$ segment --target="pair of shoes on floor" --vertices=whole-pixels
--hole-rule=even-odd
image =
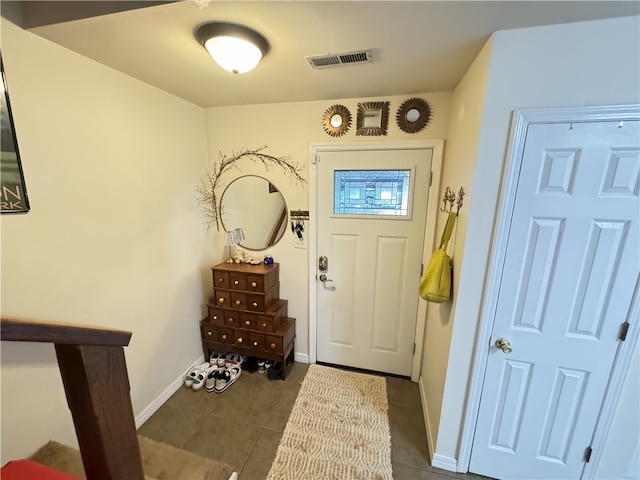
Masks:
[[[228,367],[239,366],[246,360],[246,356],[232,353],[216,352],[212,352],[210,358],[210,362],[212,366],[217,365],[218,367],[222,367],[226,366]]]
[[[234,383],[235,383],[241,374],[241,370],[240,366],[223,366],[225,367],[212,366],[207,373],[205,383],[206,387],[205,387],[208,392],[222,393]]]
[[[207,372],[210,367],[210,362],[205,362],[200,365],[193,368],[186,376],[184,384],[186,388],[191,388],[195,391],[200,390],[205,384],[205,379],[207,375]]]
[[[258,360],[258,372],[261,373],[266,373],[269,368],[273,365],[273,362],[269,360]]]

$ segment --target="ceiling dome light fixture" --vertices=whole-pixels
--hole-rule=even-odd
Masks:
[[[224,69],[235,74],[248,72],[253,69],[268,52],[270,47],[268,41],[259,33],[247,27],[238,24],[219,22],[212,22],[201,25],[196,29],[195,36],[218,64]]]

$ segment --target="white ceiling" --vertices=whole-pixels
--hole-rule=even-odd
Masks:
[[[214,1],[202,9],[194,0],[186,0],[37,27],[28,29],[34,33],[147,83],[204,107],[400,95],[453,90],[492,32],[507,29],[640,14],[639,1],[531,1],[468,1]],[[272,49],[254,71],[235,76],[219,68],[193,36],[196,26],[207,21],[229,21],[246,25],[262,33],[270,42]],[[310,68],[304,56],[349,51],[372,48],[374,55],[374,63],[319,70]],[[125,9],[128,2],[52,2],[48,5],[60,3],[73,10],[88,3],[119,4]],[[76,17],[89,15],[80,11]]]

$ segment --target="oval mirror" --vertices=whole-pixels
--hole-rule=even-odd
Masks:
[[[287,211],[285,202],[282,195],[275,186],[262,177],[249,175],[238,178],[229,184],[223,193],[220,205],[220,210],[223,227],[226,231],[243,228],[245,239],[238,245],[249,250],[262,250],[274,245],[282,238],[286,229],[287,219]]]
[[[341,126],[343,121],[341,115],[340,115],[336,113],[336,114],[333,115],[330,120],[330,123],[332,127],[337,128]]]
[[[420,117],[420,112],[415,108],[411,108],[406,114],[406,118],[408,122],[416,122]]]

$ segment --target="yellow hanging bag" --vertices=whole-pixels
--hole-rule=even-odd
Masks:
[[[452,279],[452,260],[447,253],[447,246],[450,239],[457,214],[452,212],[449,216],[441,238],[440,246],[432,255],[429,261],[419,286],[419,295],[424,299],[430,302],[437,303],[442,303],[448,300],[451,295]]]

